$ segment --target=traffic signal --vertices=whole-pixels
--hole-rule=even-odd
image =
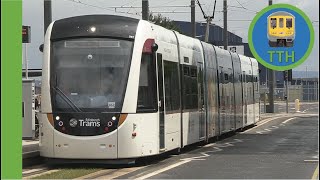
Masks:
[[[284,79],[284,80],[291,81],[292,81],[292,69],[285,71],[283,71]]]
[[[31,41],[31,27],[29,26],[22,26],[22,43],[30,43]]]
[[[291,69],[287,71],[288,73],[287,78],[288,76],[288,81],[292,81],[292,69]]]

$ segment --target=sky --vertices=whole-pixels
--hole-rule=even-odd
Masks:
[[[141,18],[141,0],[59,0],[52,0],[52,21],[68,17],[91,14],[110,14],[137,18]],[[23,25],[31,26],[31,43],[23,45],[23,58],[27,57],[29,69],[42,69],[42,54],[39,50],[39,45],[43,43],[44,30],[43,27],[43,0],[23,0]],[[243,42],[248,42],[248,29],[251,21],[257,13],[268,5],[268,0],[228,0],[228,30],[243,38]],[[319,45],[319,0],[273,0],[273,4],[281,3],[285,3],[293,5],[304,11],[313,23],[315,34],[315,41],[313,50],[308,59],[301,65],[293,70],[298,70],[319,71],[319,53],[318,49]],[[190,0],[149,0],[150,11],[156,14],[160,13],[172,20],[186,21],[190,21]],[[223,0],[217,0],[215,18],[212,23],[216,24],[223,27]],[[214,0],[199,0],[202,5],[203,9],[207,15],[211,15],[213,10]],[[200,9],[197,5],[196,10],[196,22],[203,22],[204,20]]]

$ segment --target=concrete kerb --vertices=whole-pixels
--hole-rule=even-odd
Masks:
[[[22,147],[23,159],[26,158],[34,157],[39,156],[39,141],[22,141]]]

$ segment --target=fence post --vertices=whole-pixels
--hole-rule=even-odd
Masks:
[[[300,104],[299,99],[296,99],[295,102],[295,108],[296,112],[300,112]]]
[[[266,113],[266,99],[267,95],[265,91],[264,93],[264,113]]]

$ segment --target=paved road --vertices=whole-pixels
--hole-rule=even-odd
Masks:
[[[226,179],[262,179],[311,179],[315,174],[315,170],[318,165],[318,130],[319,124],[318,117],[303,117],[292,118],[284,117],[270,121],[266,120],[259,125],[246,131],[212,144],[207,145],[201,148],[195,149],[177,156],[173,156],[165,158],[156,163],[119,177],[117,179],[137,178],[138,179],[204,179]]]

